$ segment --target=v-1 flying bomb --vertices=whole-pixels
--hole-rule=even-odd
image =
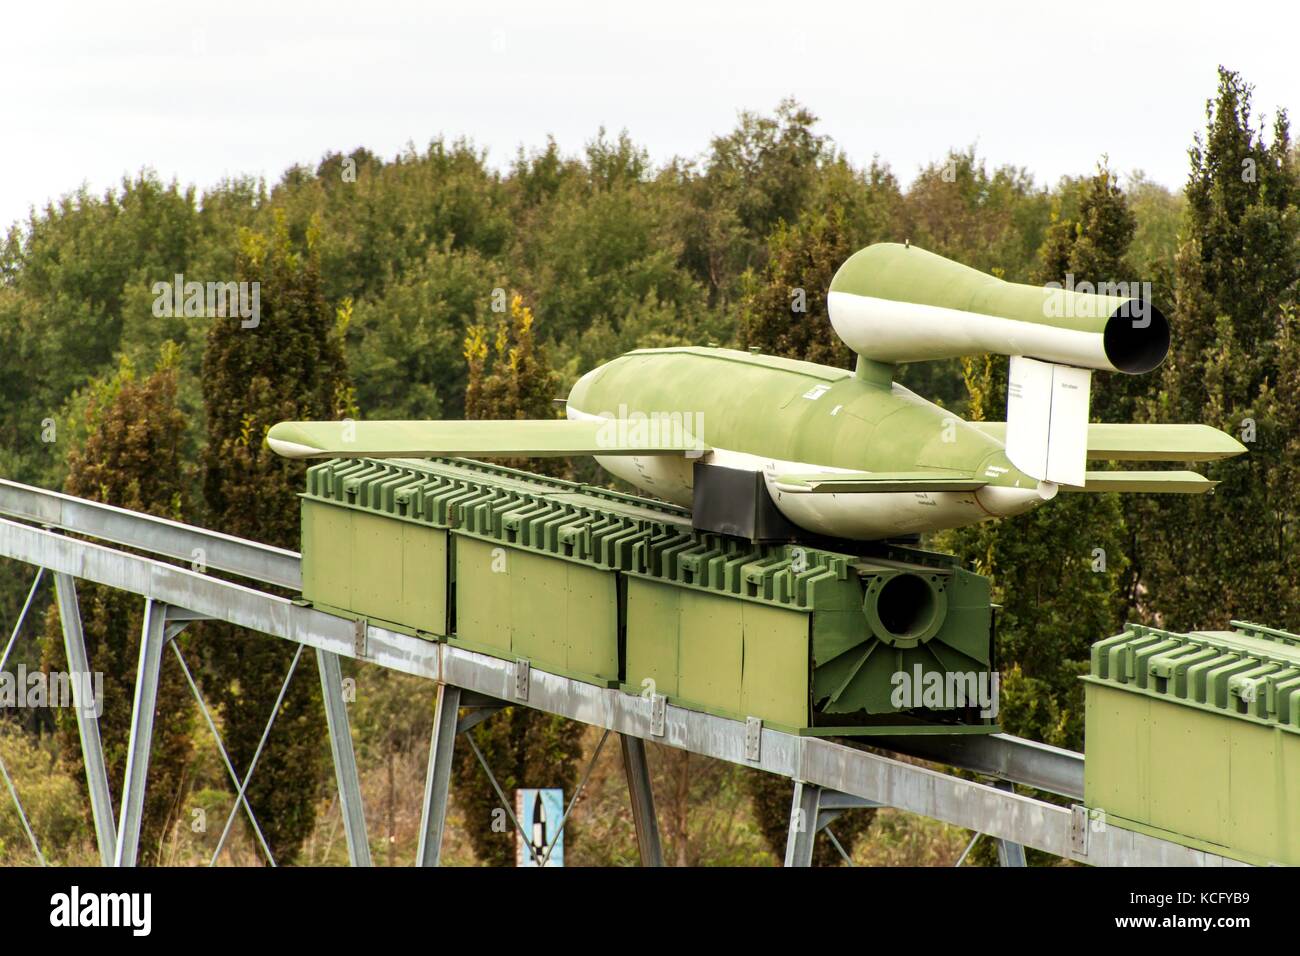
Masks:
[[[272,450],[287,457],[535,457],[592,455],[606,470],[647,492],[693,509],[695,526],[755,538],[793,538],[802,533],[859,540],[894,538],[1024,513],[1064,491],[1201,493],[1215,484],[1190,471],[1086,470],[1087,460],[1201,462],[1240,454],[1246,449],[1229,435],[1203,424],[1094,424],[1088,421],[1092,370],[1137,374],[1153,371],[1168,353],[1170,334],[1166,318],[1140,297],[1009,283],[909,245],[877,244],[855,253],[838,270],[829,289],[828,310],[835,332],[859,357],[854,371],[730,349],[676,348],[635,350],[585,374],[568,394],[566,421],[282,422],[266,437]],[[893,381],[896,364],[985,353],[1011,356],[1006,422],[966,422]]]

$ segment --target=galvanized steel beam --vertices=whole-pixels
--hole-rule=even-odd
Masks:
[[[318,649],[316,653],[342,815],[351,866],[372,866],[368,840],[358,772],[343,689],[340,661],[337,655]]]
[[[116,837],[113,808],[99,730],[98,716],[103,703],[93,698],[93,685],[84,638],[74,578],[66,574],[55,574],[54,580],[75,709],[97,843],[102,865],[113,866],[116,854]]]
[[[997,842],[999,865],[1003,867],[1023,867],[1027,866],[1025,850],[1023,845],[1001,837]],[[1015,792],[1012,784],[1002,781],[994,785],[999,789],[1008,792]]]
[[[871,738],[871,743],[884,749],[949,765],[1077,800],[1083,798],[1084,762],[1083,754],[1004,734],[985,735],[981,734],[943,735],[918,734],[909,736]]]
[[[31,486],[0,478],[0,513],[181,560],[189,564],[230,572],[250,579],[298,590],[301,586],[300,557],[298,553],[158,517]]]
[[[810,867],[812,863],[815,841],[818,830],[817,824],[820,808],[821,787],[796,779],[793,796],[784,863],[785,867]]]
[[[136,865],[152,739],[163,646],[165,641],[166,606],[149,598],[146,605],[141,637],[125,777],[115,851],[114,864],[119,867],[132,867]]]
[[[647,867],[664,867],[664,861],[644,739],[620,733],[620,747],[629,790],[632,813],[641,865]]]
[[[422,817],[417,852],[417,866],[439,866],[444,826],[451,779],[453,750],[457,733],[457,720],[462,691],[456,686],[441,683],[437,684],[437,697],[422,807]]]

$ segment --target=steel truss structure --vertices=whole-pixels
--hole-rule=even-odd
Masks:
[[[46,572],[53,576],[70,671],[90,674],[74,585],[78,579],[134,593],[146,601],[125,776],[116,815],[112,804],[93,701],[86,700],[82,681],[71,680],[97,843],[104,865],[130,866],[136,863],[160,668],[169,644],[214,736],[237,796],[212,860],[214,864],[241,808],[270,863],[275,861],[244,795],[262,748],[241,775],[232,764],[174,638],[191,621],[213,619],[300,645],[280,692],[287,690],[305,648],[316,653],[349,858],[356,867],[372,864],[339,662],[344,657],[432,680],[437,694],[422,808],[417,864],[435,867],[440,861],[454,746],[459,735],[478,753],[469,730],[505,706],[522,705],[598,727],[619,737],[642,865],[664,865],[644,742],[650,741],[784,776],[795,782],[785,865],[809,866],[819,832],[844,854],[829,825],[845,809],[887,806],[950,823],[997,840],[1001,865],[1023,866],[1025,846],[1093,865],[1235,866],[1237,861],[1094,821],[1082,805],[1063,806],[1015,792],[1015,785],[1082,800],[1083,755],[1004,735],[916,736],[871,739],[871,747],[779,732],[754,719],[739,721],[679,708],[659,696],[645,698],[584,683],[512,662],[322,612],[310,606],[211,573],[216,571],[259,585],[301,589],[300,558],[295,552],[0,479],[0,555],[36,566],[36,578],[0,661],[3,670]],[[44,861],[7,770],[0,771],[38,858]],[[974,772],[978,780],[925,767],[906,756]],[[478,754],[511,819],[514,812]],[[277,705],[261,739],[265,746]],[[157,555],[147,558],[112,545]]]

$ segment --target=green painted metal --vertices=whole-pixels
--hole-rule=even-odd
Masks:
[[[688,513],[674,506],[475,462],[342,459],[312,466],[302,499],[304,599],[507,659],[524,658],[545,669],[601,685],[662,694],[685,706],[735,717],[759,717],[772,726],[799,732],[896,733],[945,727],[994,731],[997,726],[970,707],[900,708],[893,699],[893,676],[960,673],[987,680],[993,662],[988,581],[958,567],[951,557],[890,545],[869,545],[856,555],[790,544],[765,545],[692,530]],[[919,611],[900,619],[888,587],[910,588]]]
[[[871,472],[897,472],[904,461],[909,472],[939,471],[945,478],[957,473],[998,486],[1034,488],[1037,483],[1010,464],[1000,442],[898,384],[877,385],[846,370],[735,350],[686,347],[630,352],[585,375],[569,393],[569,406],[586,414],[617,414],[620,407],[663,413],[679,412],[686,420],[702,421],[702,437],[710,446],[763,457]]]
[[[1086,471],[1085,485],[1081,487],[1062,485],[1061,490],[1067,493],[1142,492],[1201,494],[1213,489],[1219,483],[1191,471],[1146,471],[1130,470],[1096,471]]]
[[[775,477],[781,487],[803,488],[812,493],[873,493],[941,491],[970,491],[981,487],[987,482],[982,479],[972,479],[961,473],[936,470],[932,472],[860,472],[797,474],[780,474]]]
[[[1233,622],[1233,630],[1178,633],[1132,625],[1119,635],[1094,644],[1086,691],[1085,799],[1089,807],[1103,811],[1107,824],[1130,828],[1254,863],[1300,864],[1300,636],[1244,622]]]
[[[895,243],[876,243],[857,252],[842,265],[833,278],[829,291],[950,309],[1087,332],[1102,333],[1109,318],[1127,304],[1138,302],[1134,296],[1096,295],[1068,290],[1054,290],[1044,286],[1012,283],[916,247]],[[1053,297],[1060,300],[1060,308],[1054,308]]]
[[[278,453],[290,458],[313,457],[325,450],[332,457],[454,456],[545,457],[588,455],[638,455],[675,452],[703,453],[709,451],[684,429],[659,428],[644,419],[629,423],[555,420],[459,421],[369,421],[365,422],[291,421],[276,423],[267,434],[267,442]]]
[[[1087,438],[1088,459],[1116,461],[1184,461],[1189,462],[1217,460],[1238,455],[1245,451],[1245,447],[1230,435],[1211,426],[1200,424],[1165,424],[1089,423]],[[1002,442],[1006,442],[1006,422],[970,422],[972,426]]]

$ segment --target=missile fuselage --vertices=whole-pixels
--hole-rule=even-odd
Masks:
[[[1010,464],[1001,442],[891,380],[893,367],[860,359],[856,371],[727,349],[705,348],[635,350],[584,375],[568,395],[567,412],[569,419],[647,420],[653,427],[688,427],[708,450],[702,454],[708,463],[762,472],[775,505],[791,522],[813,533],[868,540],[961,526],[1026,511],[1055,493]],[[817,494],[792,494],[782,491],[777,476],[790,474],[901,471],[942,474],[960,472],[988,483],[976,490]],[[686,457],[595,456],[602,467],[644,491],[688,507],[692,504],[693,459]]]

